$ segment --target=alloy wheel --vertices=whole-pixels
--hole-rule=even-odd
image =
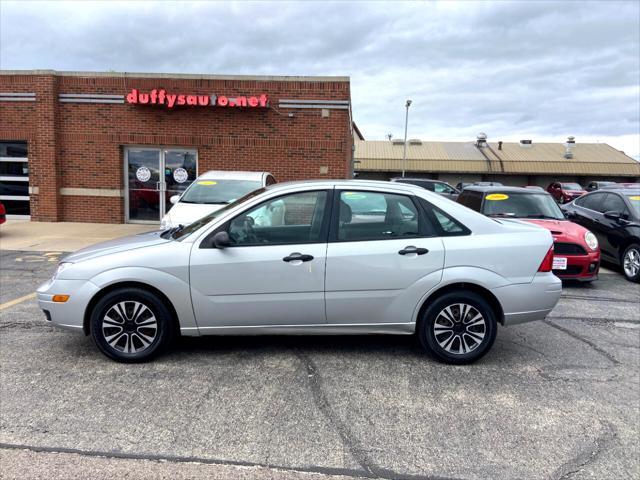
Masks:
[[[450,354],[455,354],[462,355],[473,351],[483,342],[487,329],[485,318],[476,308],[471,305],[463,303],[457,303],[448,306],[441,310],[437,316],[433,325],[433,330],[435,338],[440,347]]]
[[[102,332],[105,340],[111,348],[123,353],[133,354],[142,352],[152,345],[156,339],[158,332],[158,323],[154,314],[148,306],[138,301],[121,301],[111,306],[107,311],[102,320]]]
[[[623,266],[625,273],[628,277],[635,277],[640,270],[640,252],[634,248],[630,248],[626,253],[623,262]]]

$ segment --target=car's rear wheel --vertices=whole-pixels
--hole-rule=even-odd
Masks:
[[[172,314],[165,304],[154,294],[143,289],[135,288],[123,288],[107,293],[95,306],[91,315],[91,334],[97,346],[106,356],[117,361],[129,363],[143,362],[150,359],[159,353],[169,344],[173,334]]]
[[[622,265],[624,274],[627,279],[634,282],[640,282],[640,244],[630,244],[625,250],[622,256]]]
[[[497,322],[495,313],[487,301],[481,296],[473,292],[460,290],[447,293],[433,301],[424,312],[418,326],[418,337],[423,347],[436,359],[443,362],[453,364],[465,364],[474,362],[486,354],[494,343],[497,329]]]

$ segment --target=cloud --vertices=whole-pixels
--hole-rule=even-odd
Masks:
[[[368,139],[382,139],[388,132],[400,137],[404,130],[404,102],[411,97],[409,136],[430,139],[473,139],[478,130],[485,131],[491,139],[522,137],[562,140],[569,134],[581,141],[603,139],[633,155],[640,155],[640,4],[636,2],[372,2],[238,2],[97,2],[4,2],[0,3],[0,68],[13,69],[99,70],[231,74],[318,75],[351,75],[354,118]]]

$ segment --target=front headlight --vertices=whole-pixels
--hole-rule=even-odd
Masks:
[[[60,263],[59,263],[56,269],[52,278],[53,279],[57,278],[62,271],[63,271],[72,265],[74,264],[70,262],[62,262]]]
[[[598,241],[596,237],[592,232],[588,231],[587,231],[584,236],[585,241],[589,248],[594,251],[598,249]]]

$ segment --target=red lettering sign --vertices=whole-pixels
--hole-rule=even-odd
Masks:
[[[126,96],[126,103],[131,104],[136,104],[163,105],[170,109],[176,106],[207,107],[205,106],[224,107],[255,108],[267,108],[269,104],[267,95],[263,93],[258,96],[243,96],[231,97],[224,95],[218,95],[214,94],[206,95],[197,94],[169,93],[162,89],[154,89],[149,92],[141,92],[136,89],[132,89]]]

